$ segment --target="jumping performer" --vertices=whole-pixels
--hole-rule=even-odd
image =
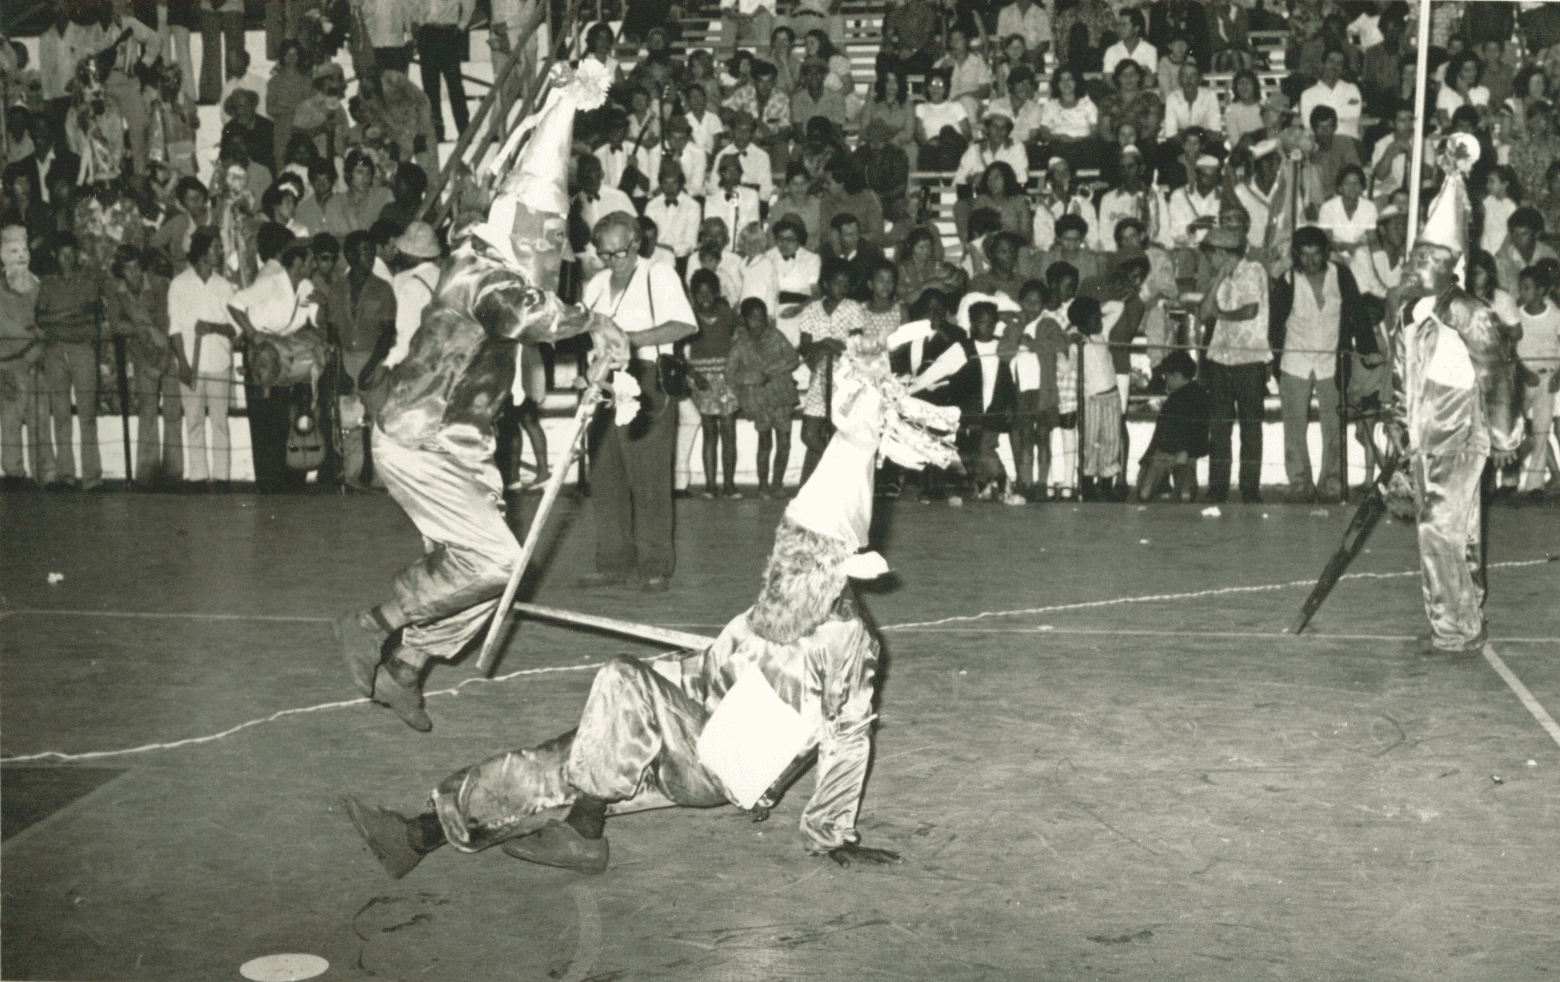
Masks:
[[[1514,461],[1522,433],[1522,419],[1515,405],[1515,346],[1522,329],[1502,323],[1488,306],[1462,289],[1453,271],[1466,252],[1469,210],[1464,178],[1479,157],[1479,146],[1471,136],[1453,135],[1443,147],[1441,164],[1446,177],[1405,265],[1402,294],[1411,305],[1400,308],[1393,339],[1394,405],[1386,435],[1400,462],[1386,494],[1395,514],[1416,520],[1421,554],[1423,599],[1431,628],[1432,651],[1461,654],[1481,650],[1486,638],[1481,530],[1480,480],[1489,458],[1502,467]]]
[[[428,552],[394,577],[394,598],[338,619],[335,628],[348,669],[360,692],[389,707],[412,728],[428,732],[432,724],[423,708],[422,675],[430,658],[453,659],[481,629],[495,609],[521,549],[502,512],[503,481],[495,467],[493,418],[513,382],[517,343],[555,342],[587,331],[594,339],[597,372],[627,364],[627,339],[610,319],[561,302],[555,294],[569,202],[564,184],[575,107],[589,108],[594,94],[569,86],[555,89],[517,163],[502,186],[485,222],[472,228],[458,246],[404,358],[389,375],[386,400],[372,434],[373,459],[389,491],[422,533]]]
[[[862,846],[855,826],[870,757],[878,642],[858,611],[848,578],[874,578],[887,570],[876,553],[858,554],[866,541],[878,447],[904,466],[952,465],[957,410],[938,409],[907,396],[881,356],[870,367],[847,355],[835,371],[833,407],[837,431],[812,476],[785,510],[756,603],[731,621],[708,648],[650,662],[619,656],[598,671],[577,729],[534,747],[503,753],[451,774],[431,793],[431,810],[412,818],[346,798],[350,817],[384,868],[398,879],[443,842],[469,853],[497,844],[517,859],[593,873],[606,869],[609,848],[602,829],[608,815],[674,805],[704,807],[741,802],[718,764],[708,763],[701,737],[735,687],[761,681],[795,716],[801,739],[791,766],[817,749],[817,786],[800,819],[805,850],[839,862],[897,863],[896,853]],[[763,818],[785,781],[765,772],[749,802]],[[723,751],[768,747],[780,738],[761,726],[745,738],[721,744]]]

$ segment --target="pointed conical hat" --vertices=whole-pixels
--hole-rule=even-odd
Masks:
[[[1418,235],[1417,242],[1446,248],[1458,257],[1467,253],[1469,204],[1465,181],[1466,175],[1478,160],[1481,152],[1477,139],[1467,134],[1455,134],[1445,140],[1440,153],[1439,162],[1445,173],[1443,185],[1431,205],[1423,228]]]

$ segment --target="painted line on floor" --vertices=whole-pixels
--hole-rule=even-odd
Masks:
[[[892,628],[910,633],[959,635],[970,634],[994,635],[1023,634],[1100,635],[1250,639],[1276,640],[1284,638],[1301,641],[1362,641],[1405,642],[1417,640],[1414,634],[1325,634],[1308,632],[1297,636],[1283,629],[1270,632],[1250,631],[1186,631],[1155,629],[1113,628],[1075,628],[1044,625],[1040,626],[1005,628],[1001,627]],[[1502,644],[1560,644],[1560,637],[1501,637]]]
[[[14,614],[143,619],[176,619],[222,621],[249,621],[295,623],[334,623],[334,618],[308,616],[185,612],[148,612],[60,609],[16,608],[5,613]]]
[[[371,704],[371,700],[365,697],[329,702],[308,706],[281,710],[268,716],[247,721],[215,734],[114,750],[74,753],[49,751],[0,758],[0,764],[12,764],[42,760],[65,761],[79,761],[174,749],[217,741],[252,727],[277,720],[289,716]],[[586,664],[525,669],[492,678],[472,677],[450,688],[424,692],[425,697],[457,695],[466,685],[504,682],[521,676],[564,673],[599,668],[602,662],[592,662]]]
[[[585,982],[602,951],[602,929],[599,907],[593,890],[587,884],[575,884],[568,888],[574,900],[579,923],[579,931],[573,956],[570,962],[568,972],[559,982]]]
[[[1482,652],[1487,661],[1556,744],[1560,747],[1560,726],[1509,668],[1488,641],[1483,647]]]
[[[1196,599],[1241,593],[1266,592],[1299,587],[1315,586],[1314,578],[1282,583],[1221,587],[1198,591],[1126,597],[1032,608],[982,612],[974,615],[957,615],[934,620],[881,626],[881,630],[907,630],[1000,617],[1042,614],[1134,603],[1146,603]],[[1346,573],[1341,579],[1387,579],[1419,576],[1421,571],[1417,570],[1380,573]],[[1487,568],[1511,568],[1544,565],[1555,561],[1556,557],[1546,557],[1542,559],[1491,563]]]

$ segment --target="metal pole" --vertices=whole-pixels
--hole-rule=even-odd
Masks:
[[[1424,125],[1420,117],[1425,110],[1428,75],[1428,57],[1431,15],[1431,0],[1420,0],[1416,55],[1416,85],[1414,109],[1416,120],[1421,120],[1415,129],[1411,163],[1406,176],[1409,182],[1409,210],[1406,242],[1411,246],[1415,242],[1420,218],[1420,208],[1422,173],[1424,161]]]

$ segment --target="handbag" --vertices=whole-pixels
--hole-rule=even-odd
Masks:
[[[656,368],[660,388],[671,398],[685,398],[691,395],[688,361],[679,353],[665,353],[657,355]]]

